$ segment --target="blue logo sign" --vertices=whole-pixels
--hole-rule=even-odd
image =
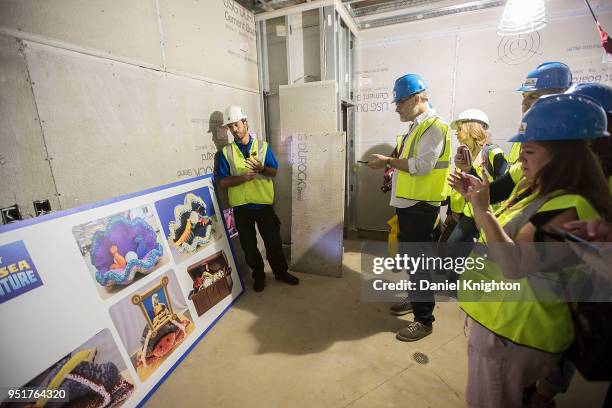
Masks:
[[[44,285],[22,240],[8,244],[0,246],[0,304],[25,293],[35,288]]]

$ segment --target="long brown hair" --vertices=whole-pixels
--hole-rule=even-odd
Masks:
[[[537,186],[538,195],[545,195],[558,190],[563,190],[573,194],[578,194],[586,198],[605,220],[612,221],[612,196],[609,189],[608,184],[598,159],[584,140],[571,140],[567,141],[550,141],[536,142],[547,149],[554,156],[537,174],[534,181]]]

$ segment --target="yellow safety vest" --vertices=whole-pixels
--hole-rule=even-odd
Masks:
[[[508,160],[510,164],[513,164],[518,162],[519,154],[520,154],[521,144],[520,142],[516,142],[512,144],[510,152],[508,156]]]
[[[450,196],[450,205],[451,211],[458,213],[462,213],[466,216],[473,217],[473,210],[471,204],[466,203],[462,195],[454,189],[451,189]],[[489,150],[488,155],[488,162],[493,166],[494,157],[499,153],[503,154],[503,150],[497,146],[494,145],[492,149]],[[480,165],[475,167],[475,171],[482,180],[483,172],[484,158]],[[489,175],[488,178],[489,182],[495,180],[488,170]],[[500,204],[496,204],[490,207],[494,210],[496,210]],[[484,156],[485,152],[484,146],[481,151],[481,155]]]
[[[508,171],[515,185],[517,185],[519,182],[523,177],[523,175],[522,166],[520,162],[516,162],[516,163],[510,165]]]
[[[494,333],[515,343],[551,353],[557,353],[565,350],[571,345],[574,335],[573,323],[567,303],[563,301],[540,302],[536,300],[535,290],[526,278],[516,280],[505,277],[500,267],[495,263],[485,258],[484,263],[485,267],[481,270],[473,269],[468,270],[462,275],[462,279],[489,282],[495,281],[518,282],[525,294],[525,301],[502,301],[507,296],[517,296],[503,292],[481,292],[479,301],[474,301],[474,292],[459,291],[459,305],[469,316]],[[598,214],[588,201],[581,196],[573,194],[564,194],[548,199],[536,212],[575,208],[579,219],[586,220],[599,218]],[[497,218],[501,226],[506,227],[511,220],[520,215],[523,209],[538,197],[531,195],[518,202]],[[517,234],[522,225],[513,225]]]
[[[419,176],[410,174],[409,172],[397,169],[398,173],[396,193],[397,197],[419,201],[434,202],[440,202],[445,200],[449,192],[449,187],[447,181],[450,170],[451,145],[450,130],[449,126],[438,117],[434,116],[423,121],[409,135],[399,155],[400,158],[407,159],[415,157],[418,152],[418,145],[425,131],[431,126],[435,126],[439,131],[445,135],[445,141],[443,150],[432,171],[425,175]],[[404,137],[406,137],[401,135],[397,137],[397,150],[401,148]]]
[[[274,189],[272,179],[258,173],[252,180],[233,187],[228,187],[228,196],[230,205],[234,207],[246,204],[272,204],[274,199]],[[230,166],[230,174],[233,176],[245,174],[249,169],[246,164],[246,160],[236,143],[233,141],[223,148],[223,154]],[[258,148],[259,143],[257,138],[253,137],[249,155],[256,158],[263,164],[265,161],[268,145],[266,142],[262,142],[260,148]]]

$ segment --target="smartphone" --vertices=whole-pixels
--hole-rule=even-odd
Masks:
[[[558,234],[562,234],[564,236],[564,240],[572,242],[580,243],[586,249],[599,253],[600,249],[601,248],[591,242],[584,239],[576,235],[566,231],[558,227],[554,226],[550,228],[554,232]]]
[[[370,163],[367,161],[357,160],[358,163],[366,164]]]
[[[463,160],[466,165],[471,166],[471,155],[468,147],[467,146],[462,144],[458,148],[458,153]]]
[[[560,228],[553,225],[549,231],[538,228],[543,234],[552,238],[558,241],[567,241],[579,243],[583,248],[592,252],[599,253],[600,248],[591,242],[579,237]]]

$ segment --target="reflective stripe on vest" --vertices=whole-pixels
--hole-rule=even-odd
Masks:
[[[521,145],[522,144],[517,142],[512,144],[510,152],[508,156],[508,162],[511,164],[517,163],[519,157]]]
[[[567,349],[572,344],[574,333],[573,324],[568,306],[564,301],[539,302],[534,300],[520,302],[516,301],[503,301],[504,296],[517,296],[504,293],[483,293],[478,302],[465,300],[466,298],[473,299],[468,292],[459,290],[459,305],[469,316],[494,333],[515,343],[551,353],[558,353]],[[598,219],[600,217],[586,199],[578,195],[564,194],[549,198],[536,198],[533,194],[514,205],[520,208],[514,211],[510,208],[497,219],[509,236],[514,237],[530,217],[521,216],[523,211],[533,213],[574,208],[580,220]],[[465,271],[461,278],[479,282],[490,282],[494,281],[519,282],[528,299],[536,299],[533,288],[527,278],[517,280],[506,278],[498,265],[486,258],[484,270],[472,269]],[[518,222],[511,222],[523,218]],[[530,204],[536,206],[530,208]]]
[[[425,120],[418,125],[410,134],[399,157],[403,159],[413,158],[417,155],[419,141],[429,127],[434,126],[445,136],[445,140],[443,150],[434,167],[428,174],[420,176],[413,175],[408,172],[397,169],[398,170],[396,195],[400,198],[409,199],[419,201],[436,202],[440,202],[445,200],[449,193],[449,189],[447,179],[450,172],[451,145],[450,130],[449,126],[438,117],[434,116]],[[403,136],[397,136],[397,150],[401,145]]]
[[[274,191],[272,179],[258,173],[252,180],[233,187],[228,187],[228,196],[231,207],[234,207],[246,204],[272,204],[274,199]],[[233,176],[245,174],[249,169],[246,165],[246,159],[235,142],[232,142],[223,148],[223,153],[230,166],[230,174]],[[262,142],[258,149],[259,143],[257,138],[253,137],[251,147],[249,152],[250,157],[254,157],[264,164],[268,146],[266,142]]]

